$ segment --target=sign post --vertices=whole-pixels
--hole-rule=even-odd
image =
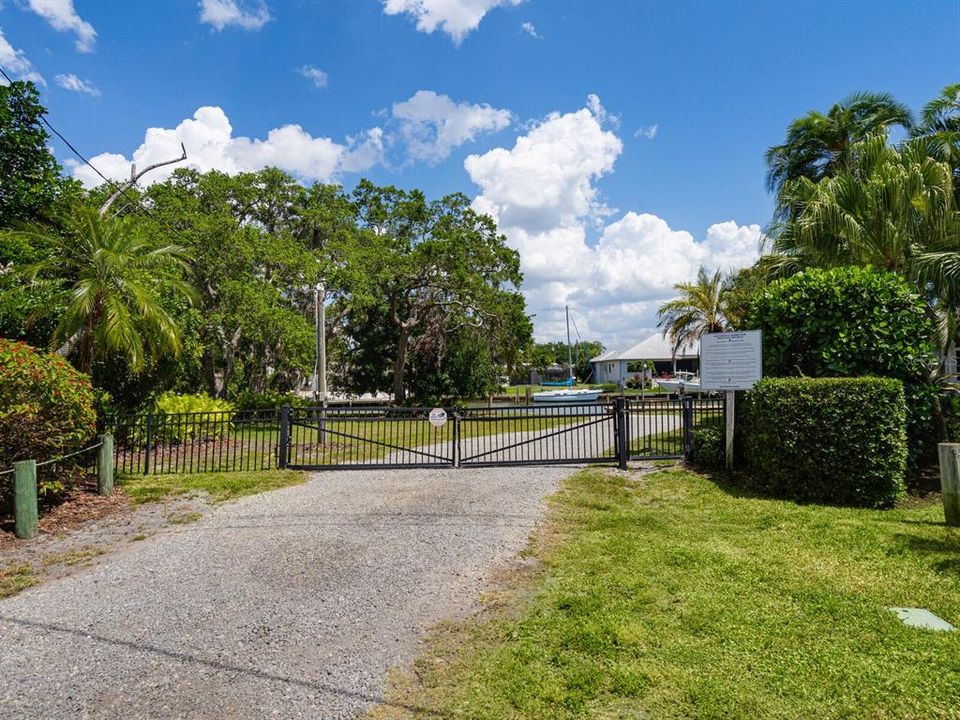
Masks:
[[[750,390],[762,376],[762,339],[760,330],[709,333],[701,336],[701,390],[724,391],[726,399],[725,418],[726,431],[725,442],[727,471],[732,469],[734,452],[735,390]]]

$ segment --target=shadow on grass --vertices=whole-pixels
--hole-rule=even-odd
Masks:
[[[913,535],[899,534],[893,538],[902,547],[916,554],[926,556],[932,561],[931,566],[941,574],[960,577],[960,535],[954,538],[944,537],[937,538],[919,537]]]

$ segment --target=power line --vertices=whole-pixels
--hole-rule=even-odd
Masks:
[[[92,169],[95,173],[114,189],[121,187],[120,184],[109,179],[69,142],[70,141],[52,125],[46,116],[46,112],[41,112],[39,116],[46,126],[86,165]],[[12,88],[14,82],[1,66],[0,72]],[[137,199],[128,195],[125,189],[121,195],[137,204]],[[131,210],[130,205],[123,205],[124,209]]]

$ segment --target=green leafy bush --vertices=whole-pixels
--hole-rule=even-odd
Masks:
[[[94,394],[89,379],[55,354],[40,351],[20,342],[0,339],[0,469],[5,469],[16,461],[28,459],[48,460],[78,449],[94,437],[96,426],[96,415],[94,409]],[[45,474],[38,479],[40,493],[45,494],[63,487],[55,477]],[[9,496],[12,486],[8,476],[4,476],[5,482],[0,483],[0,496]]]
[[[601,383],[600,388],[604,393],[619,392],[619,386],[615,383],[611,383]]]
[[[747,394],[738,414],[738,422],[745,422],[745,458],[755,486],[771,496],[807,502],[873,507],[890,507],[904,491],[904,475],[907,451],[905,433],[906,409],[902,382],[888,378],[863,377],[859,378],[764,378]]]
[[[184,442],[192,440],[210,440],[228,437],[231,429],[231,415],[234,407],[229,401],[213,398],[204,394],[179,394],[168,392],[161,395],[156,401],[154,411],[157,415],[153,435],[154,439],[169,442]]]
[[[706,470],[716,470],[724,468],[726,451],[725,444],[725,429],[723,421],[715,417],[704,421],[693,429],[691,436],[692,446],[690,459],[693,464]]]
[[[747,326],[763,330],[763,359],[765,376],[857,377],[871,375],[897,378],[903,382],[908,410],[908,436],[912,465],[920,467],[935,456],[937,435],[934,419],[937,391],[930,379],[936,360],[932,343],[933,329],[924,302],[899,275],[866,267],[842,267],[829,269],[809,269],[787,279],[773,283],[754,297]]]

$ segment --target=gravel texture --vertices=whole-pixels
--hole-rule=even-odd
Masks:
[[[196,523],[166,529],[91,568],[0,601],[0,714],[13,718],[354,718],[380,700],[389,668],[410,662],[429,625],[468,610],[492,569],[519,553],[543,510],[543,500],[574,467],[335,471],[317,474],[310,483],[251,497],[218,507]]]

